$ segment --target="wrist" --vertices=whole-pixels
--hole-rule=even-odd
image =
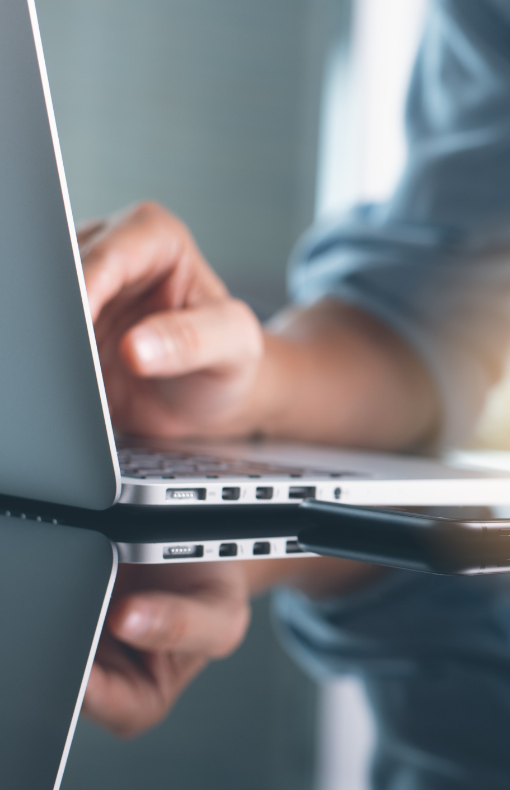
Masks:
[[[253,375],[250,387],[239,401],[234,411],[230,413],[226,421],[215,425],[214,435],[243,437],[260,435],[280,438],[286,434],[287,426],[285,416],[288,411],[291,388],[296,376],[292,369],[297,364],[300,348],[293,348],[296,344],[263,330],[261,336],[263,350]]]
[[[422,362],[400,337],[378,320],[358,309],[329,300],[304,310],[293,309],[283,314],[264,335],[264,352],[243,410],[250,428],[245,434],[256,433],[276,438],[393,451],[416,445],[431,436],[436,426],[439,411],[434,387]]]
[[[291,412],[292,390],[298,379],[298,368],[304,364],[304,348],[286,338],[263,331],[264,351],[247,405],[251,417],[252,429],[249,433],[278,437],[293,437],[293,431],[288,427],[292,420]]]

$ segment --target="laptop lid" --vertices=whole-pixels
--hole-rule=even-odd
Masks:
[[[33,0],[1,0],[0,9],[0,365],[2,384],[0,388],[0,493],[96,509],[106,508],[114,503],[120,493],[120,479],[114,441],[82,273]]]
[[[12,790],[56,790],[60,785],[72,738],[114,582],[117,566],[116,550],[107,538],[96,532],[0,516],[0,700],[0,787]]]

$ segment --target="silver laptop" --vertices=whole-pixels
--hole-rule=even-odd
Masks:
[[[62,520],[73,523],[73,515],[60,515],[62,505],[88,511],[79,517],[101,527],[119,546],[122,561],[166,562],[285,556],[298,550],[290,520],[282,517],[307,497],[361,504],[417,505],[510,504],[510,475],[506,473],[460,469],[425,460],[306,447],[257,443],[180,443],[174,446],[156,442],[123,440],[116,449],[86,293],[33,0],[2,0],[0,7],[0,291],[0,495],[54,505]],[[41,505],[25,510],[42,518]],[[111,515],[93,516],[89,510],[106,510]]]

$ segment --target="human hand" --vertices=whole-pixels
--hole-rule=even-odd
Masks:
[[[120,565],[109,612],[90,677],[83,705],[83,714],[122,737],[134,736],[155,725],[164,718],[181,692],[210,660],[225,657],[235,650],[242,641],[250,620],[249,598],[274,586],[283,584],[299,589],[312,598],[320,599],[355,592],[388,572],[385,568],[341,559],[291,557],[293,558],[213,563],[192,563],[156,566]]]
[[[256,433],[274,437],[384,450],[402,449],[429,440],[437,429],[440,413],[437,393],[429,373],[421,358],[394,331],[361,309],[327,298],[306,308],[288,308],[264,333],[249,306],[231,297],[221,281],[204,260],[185,226],[162,207],[148,202],[104,222],[89,225],[79,233],[84,271],[112,420],[116,429],[124,433],[173,438],[185,436],[245,436]]]
[[[85,715],[123,737],[133,736],[157,724],[167,713],[182,690],[209,661],[227,656],[240,644],[249,623],[249,611],[247,583],[242,563],[210,563],[155,566],[120,566],[112,603],[89,680],[83,707]]]
[[[125,433],[170,437],[247,432],[242,406],[252,387],[263,351],[262,330],[250,307],[231,297],[226,287],[205,261],[186,227],[176,218],[157,204],[145,203],[102,222],[92,223],[79,232],[84,272],[112,419],[116,428]]]

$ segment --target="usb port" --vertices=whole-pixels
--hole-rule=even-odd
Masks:
[[[222,492],[222,499],[226,501],[235,501],[239,500],[241,491],[239,487],[223,487]]]
[[[286,545],[286,553],[289,554],[293,554],[302,553],[303,551],[300,546],[297,540],[287,540]]]
[[[269,541],[260,541],[253,544],[253,555],[269,555],[271,550]]]
[[[203,545],[197,544],[193,544],[189,545],[175,545],[163,548],[163,558],[166,559],[191,558],[199,558],[203,557],[204,551]]]
[[[261,500],[271,500],[273,497],[273,487],[256,487],[256,499]]]
[[[182,488],[178,489],[170,488],[166,492],[166,499],[169,499],[177,501],[187,501],[206,500],[206,488]]]
[[[288,493],[289,499],[302,499],[315,498],[316,490],[315,486],[291,486]]]
[[[238,547],[236,543],[221,543],[219,549],[219,557],[232,557],[237,556],[238,552]]]

